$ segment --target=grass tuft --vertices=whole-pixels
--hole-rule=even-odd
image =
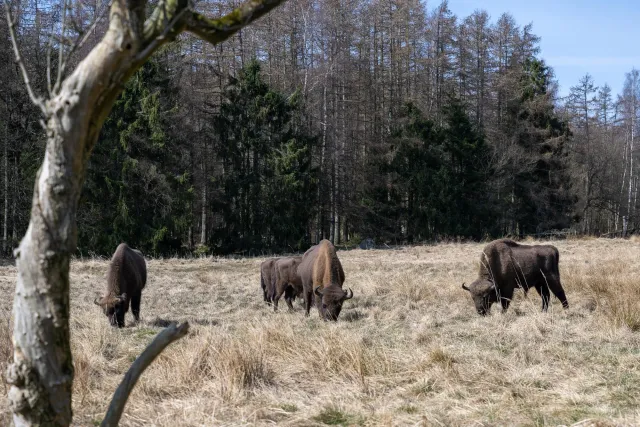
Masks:
[[[323,409],[320,413],[312,418],[321,423],[328,425],[347,425],[349,422],[349,417],[343,412],[339,409],[334,407],[329,407]]]

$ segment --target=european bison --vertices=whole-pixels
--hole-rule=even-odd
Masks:
[[[293,310],[292,302],[302,291],[302,281],[298,273],[298,268],[303,258],[299,256],[297,257],[288,257],[278,259],[275,263],[275,289],[272,300],[274,307],[274,312],[278,307],[278,302],[282,295],[285,294],[285,300],[290,310]]]
[[[298,270],[302,282],[306,313],[308,317],[312,300],[315,300],[320,317],[326,320],[337,320],[343,305],[344,301],[354,296],[350,288],[348,293],[342,289],[345,278],[344,272],[336,253],[335,248],[331,242],[325,239],[305,252],[299,265]]]
[[[494,302],[500,301],[504,312],[508,309],[511,300],[516,286],[522,288],[526,294],[531,287],[535,287],[542,299],[542,310],[547,311],[551,291],[561,302],[564,308],[568,308],[568,302],[561,284],[558,265],[559,261],[559,254],[557,248],[551,245],[521,245],[509,239],[501,239],[492,242],[485,246],[480,261],[479,277],[467,287],[463,282],[462,288],[470,292],[477,311],[481,315],[485,316]]]
[[[260,270],[260,282],[264,297],[264,302],[270,303],[272,300],[274,290],[275,272],[275,262],[280,258],[272,258],[268,259],[261,263]]]
[[[124,327],[124,318],[131,302],[132,313],[136,321],[139,320],[141,293],[145,286],[147,277],[146,262],[140,251],[130,248],[126,243],[121,243],[115,251],[108,269],[106,294],[94,300],[95,304],[101,306],[112,326]]]

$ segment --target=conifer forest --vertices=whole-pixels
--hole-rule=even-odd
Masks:
[[[552,65],[541,54],[534,24],[520,24],[510,15],[490,16],[480,8],[469,16],[456,16],[445,1],[440,4],[415,0],[297,0],[288,2],[217,47],[186,34],[163,48],[130,79],[110,113],[91,156],[77,214],[79,255],[109,255],[122,240],[148,255],[229,254],[258,254],[300,251],[325,237],[337,245],[352,245],[368,238],[390,245],[459,239],[478,240],[504,236],[544,236],[557,233],[603,236],[627,236],[636,232],[639,224],[637,133],[640,108],[640,70],[632,69],[619,79],[624,82],[622,93],[613,93],[607,82],[596,81],[588,74],[571,85],[570,95],[560,98]],[[0,20],[0,79],[0,253],[9,256],[28,227],[35,177],[43,159],[46,135],[41,131],[39,111],[30,101],[14,58],[6,20]],[[106,28],[107,20],[88,26],[109,2],[22,0],[16,11],[16,34],[35,90],[46,94],[51,77],[47,70],[58,70],[58,47],[84,31],[87,39],[70,58],[78,63],[100,39]],[[198,7],[216,14],[232,9],[230,2],[204,1]],[[59,28],[65,3],[74,14],[68,26]]]

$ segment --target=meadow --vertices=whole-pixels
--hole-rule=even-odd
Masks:
[[[314,308],[306,319],[299,299],[291,313],[283,303],[278,313],[264,303],[259,283],[259,266],[263,258],[148,259],[149,278],[142,298],[141,321],[135,325],[130,311],[124,329],[113,329],[93,300],[104,288],[108,259],[75,260],[71,267],[72,341],[76,374],[74,388],[74,426],[98,425],[118,383],[134,359],[163,327],[174,321],[190,321],[190,335],[170,346],[143,375],[125,409],[121,426],[156,426],[263,425],[310,426],[319,425],[532,426],[555,425],[605,426],[640,425],[640,240],[581,239],[552,242],[560,249],[560,275],[571,307],[565,311],[554,297],[548,313],[540,313],[541,298],[532,289],[526,299],[520,290],[506,315],[495,307],[491,316],[478,317],[468,294],[459,285],[475,278],[483,244],[452,243],[378,250],[338,250],[346,275],[345,287],[352,287],[355,297],[346,303],[337,323],[322,322]],[[15,265],[0,263],[0,370],[11,358],[11,307],[16,272]],[[6,399],[0,400],[0,425],[10,425]]]

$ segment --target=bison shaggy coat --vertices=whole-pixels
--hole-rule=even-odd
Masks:
[[[292,302],[303,290],[301,277],[298,273],[298,268],[303,258],[299,256],[297,257],[288,257],[278,259],[275,263],[275,290],[272,301],[274,305],[274,310],[277,310],[279,300],[284,293],[285,299],[289,309],[293,310]]]
[[[305,252],[299,265],[298,270],[302,283],[306,314],[308,317],[312,301],[315,301],[320,317],[326,320],[337,320],[343,305],[344,301],[353,297],[353,291],[346,292],[342,288],[345,278],[344,272],[336,253],[335,248],[331,242],[325,239]]]
[[[126,243],[121,243],[117,248],[113,256],[107,272],[107,288],[104,296],[96,298],[94,303],[102,307],[112,326],[124,327],[124,319],[130,303],[135,321],[139,320],[141,293],[146,283],[147,275],[146,262],[140,251],[130,248]]]
[[[526,294],[531,287],[535,287],[542,299],[542,311],[547,311],[550,297],[550,291],[560,300],[564,308],[569,308],[566,296],[560,281],[559,268],[559,253],[556,247],[549,245],[521,245],[509,239],[500,239],[486,245],[481,256],[479,274],[477,279],[467,287],[463,282],[462,288],[470,292],[478,313],[485,316],[493,303],[500,301],[504,312],[508,309],[515,288],[519,287],[523,289]]]

